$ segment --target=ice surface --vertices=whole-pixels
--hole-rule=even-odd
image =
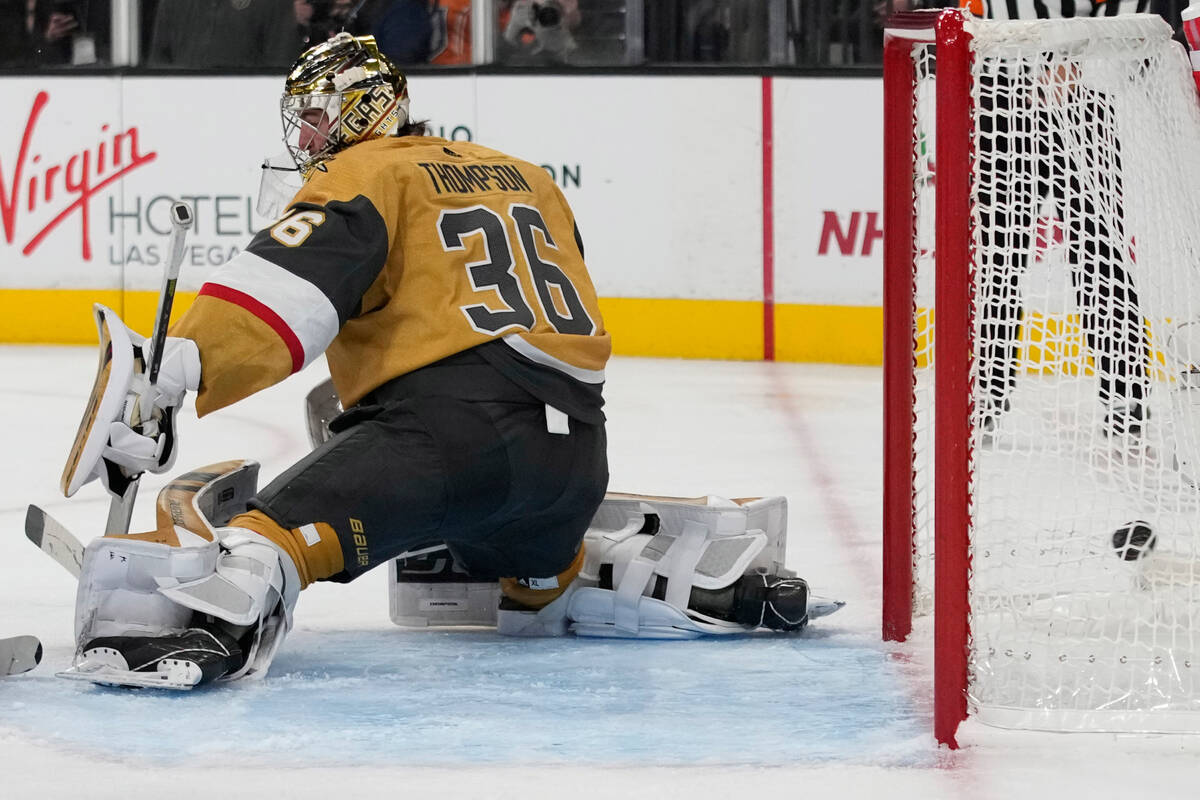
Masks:
[[[273,665],[268,679],[186,693],[93,688],[55,679],[47,672],[3,686],[6,725],[73,750],[114,757],[132,749],[158,763],[212,762],[279,766],[553,764],[775,764],[805,762],[924,765],[932,758],[923,738],[923,721],[904,703],[896,704],[898,674],[878,647],[835,636],[750,636],[731,641],[649,642],[508,639],[489,632],[408,632],[386,630],[341,632],[299,630]]]
[[[87,687],[52,677],[71,660],[74,580],[22,536],[25,505],[35,502],[86,539],[100,529],[108,499],[96,483],[66,501],[57,492],[57,479],[92,377],[96,354],[87,348],[0,347],[3,480],[0,490],[0,635],[37,634],[47,646],[40,668],[0,683],[0,798],[253,798],[638,797],[971,798],[1154,795],[1191,798],[1200,775],[1199,737],[1056,736],[965,726],[957,754],[935,748],[930,734],[928,638],[900,647],[879,642],[880,374],[876,369],[804,365],[615,359],[607,386],[612,490],[665,494],[785,494],[789,499],[789,563],[821,593],[850,601],[846,608],[798,636],[757,635],[719,641],[657,642],[504,639],[486,631],[404,632],[389,624],[383,569],[348,585],[317,584],[301,594],[295,629],[265,680],[176,695]],[[302,396],[324,376],[320,363],[283,384],[203,420],[183,414],[179,471],[228,458],[255,457],[269,479],[306,451]],[[152,524],[152,498],[168,477],[147,476],[133,525],[144,530]]]

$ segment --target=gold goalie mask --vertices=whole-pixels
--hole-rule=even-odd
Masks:
[[[343,32],[301,54],[287,78],[281,107],[284,141],[301,174],[307,179],[322,162],[354,143],[393,134],[408,122],[409,101],[406,78],[387,57],[380,52],[373,36],[356,37]]]

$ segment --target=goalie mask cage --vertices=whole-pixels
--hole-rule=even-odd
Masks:
[[[903,641],[912,631],[913,617],[933,611],[935,736],[949,745],[968,711],[989,725],[1054,730],[1200,731],[1200,306],[1200,113],[1186,56],[1160,17],[1147,15],[1065,20],[981,21],[955,10],[899,14],[888,24],[884,50],[885,208],[884,638]]]

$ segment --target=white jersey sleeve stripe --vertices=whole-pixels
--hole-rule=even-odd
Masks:
[[[300,368],[310,363],[325,351],[339,331],[339,320],[336,310],[326,295],[312,283],[277,265],[252,253],[243,251],[216,272],[205,284],[225,287],[253,299],[278,317],[298,342],[304,354]],[[254,307],[246,305],[247,310],[261,316]],[[274,329],[278,324],[265,319]]]

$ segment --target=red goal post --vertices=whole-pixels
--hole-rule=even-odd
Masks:
[[[967,94],[969,53],[961,14],[954,12],[920,12],[894,16],[884,37],[884,217],[885,221],[884,280],[884,435],[885,439],[883,628],[885,640],[904,640],[912,629],[914,532],[918,529],[913,501],[915,324],[914,261],[916,218],[914,199],[919,153],[912,134],[916,117],[917,49],[937,47],[937,165],[936,229],[938,336],[934,346],[953,350],[936,358],[938,387],[935,416],[940,422],[939,434],[950,446],[935,451],[934,473],[939,477],[936,528],[944,537],[934,545],[939,557],[935,593],[939,612],[935,616],[935,729],[938,741],[953,742],[953,731],[966,715],[967,627],[967,487],[968,396],[969,364],[959,344],[967,339],[967,278],[970,255],[967,219],[970,116]]]
[[[883,637],[903,642],[913,631],[913,615],[933,610],[935,736],[950,746],[967,711],[997,725],[1056,730],[1200,731],[1200,494],[1190,468],[1200,462],[1200,381],[1188,376],[1200,374],[1200,199],[1200,116],[1185,55],[1161,18],[1150,16],[1019,22],[980,21],[952,10],[896,14],[884,37],[884,448]]]

